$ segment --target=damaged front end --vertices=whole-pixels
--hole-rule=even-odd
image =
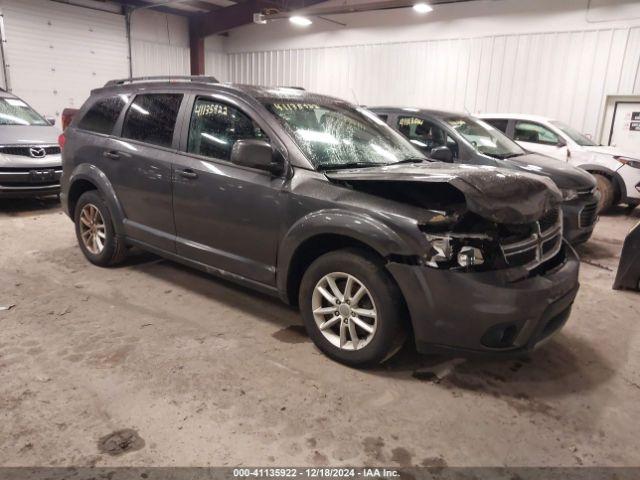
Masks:
[[[541,177],[501,170],[491,167],[477,167],[464,165],[420,164],[332,172],[327,174],[330,179],[348,184],[351,188],[428,211],[430,215],[421,215],[417,222],[427,244],[419,259],[421,264],[433,268],[460,271],[482,271],[499,270],[518,267],[524,275],[558,255],[562,246],[562,214],[559,206],[562,196],[553,183]]]
[[[502,224],[489,221],[469,211],[461,215],[456,214],[419,225],[429,245],[427,252],[422,257],[424,264],[433,268],[468,271],[484,271],[520,267],[527,271],[531,271],[553,258],[560,252],[562,245],[562,217],[559,207],[551,207],[538,221],[521,224]]]

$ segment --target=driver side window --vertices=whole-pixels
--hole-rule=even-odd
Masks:
[[[221,102],[205,98],[197,98],[193,107],[189,131],[187,152],[228,161],[230,160],[232,147],[236,140],[245,139],[255,139],[268,140],[267,136],[253,120],[237,108]]]
[[[441,127],[420,118],[404,116],[398,118],[398,129],[402,135],[409,139],[412,144],[428,154],[436,147],[447,146],[452,152],[454,157],[457,157],[457,143]]]
[[[523,121],[519,121],[515,123],[514,140],[518,141],[550,145],[555,145],[559,143],[559,139],[557,135],[542,125],[536,123]]]

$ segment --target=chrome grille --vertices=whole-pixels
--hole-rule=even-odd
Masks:
[[[55,145],[5,145],[0,147],[0,153],[9,155],[26,156],[32,156],[30,152],[30,148],[37,147],[44,148],[46,155],[56,154],[60,154],[61,150],[59,146]]]
[[[582,198],[590,196],[594,194],[595,194],[596,188],[597,187],[588,187],[590,188],[578,189],[577,191],[578,197]]]
[[[523,266],[529,270],[533,269],[542,263],[554,257],[560,250],[562,243],[562,217],[559,209],[554,209],[545,213],[533,227],[533,231],[529,237],[515,242],[507,243],[501,243],[501,249],[507,263],[511,266]]]
[[[585,206],[580,213],[579,218],[579,227],[581,228],[588,227],[592,225],[596,222],[597,218],[597,203],[593,203]]]

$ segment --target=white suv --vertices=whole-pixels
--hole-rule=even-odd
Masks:
[[[601,194],[600,211],[619,203],[625,203],[631,206],[640,205],[640,152],[625,152],[615,147],[598,145],[581,133],[559,121],[540,116],[519,114],[480,114],[479,116],[514,140],[527,150],[547,155],[587,170],[595,176]]]

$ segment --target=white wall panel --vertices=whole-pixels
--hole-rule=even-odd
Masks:
[[[58,115],[64,107],[80,106],[87,97],[91,89],[104,84],[108,79],[126,77],[128,72],[127,44],[124,17],[116,14],[71,6],[60,3],[37,0],[1,0],[0,5],[4,18],[6,37],[5,48],[11,86],[14,92],[31,104],[41,113],[47,115]]]
[[[640,27],[485,36],[473,38],[438,39],[421,41],[310,48],[296,48],[230,53],[228,59],[228,80],[233,82],[270,85],[299,85],[311,90],[329,94],[368,105],[412,105],[475,112],[504,111],[533,113],[554,116],[595,136],[604,95],[640,93]]]
[[[212,36],[205,39],[205,74],[215,76],[220,81],[228,81],[229,77],[228,67],[229,61],[227,54],[224,52],[221,38],[216,36]],[[258,72],[259,70],[256,65],[253,71]],[[254,83],[261,83],[259,82],[251,82]]]
[[[190,75],[190,57],[188,23],[186,18],[145,9],[133,12],[131,19],[132,54],[132,67],[134,76],[164,75]]]

